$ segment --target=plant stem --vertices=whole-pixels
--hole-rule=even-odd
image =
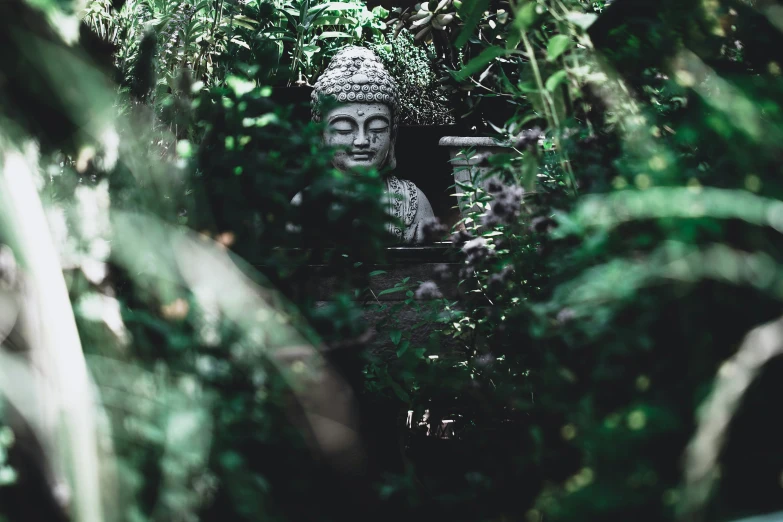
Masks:
[[[560,162],[561,166],[568,176],[568,180],[574,195],[578,196],[578,191],[574,174],[567,156],[567,152],[562,147],[559,134],[560,130],[560,123],[556,113],[556,108],[553,100],[549,92],[544,85],[534,50],[532,46],[525,30],[521,30],[521,35],[530,64],[531,65],[538,89],[541,94],[546,118],[550,127],[554,129],[554,139],[556,148],[560,157]]]

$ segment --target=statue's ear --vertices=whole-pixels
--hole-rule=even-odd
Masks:
[[[397,135],[397,126],[395,125],[392,132],[391,139],[391,143],[387,158],[386,164],[390,170],[394,170],[396,167],[396,162],[395,147]]]

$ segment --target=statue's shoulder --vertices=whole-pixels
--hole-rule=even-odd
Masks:
[[[390,175],[386,178],[389,191],[402,194],[409,193],[420,193],[419,188],[412,181],[398,177],[393,175]]]

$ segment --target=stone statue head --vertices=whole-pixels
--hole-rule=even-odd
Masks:
[[[395,151],[398,117],[398,93],[396,83],[383,66],[378,58],[370,49],[349,45],[335,55],[325,71],[317,80],[312,95],[312,119],[317,122],[323,119],[327,124],[324,136],[325,144],[338,148],[333,161],[336,168],[344,170],[354,167],[374,167],[378,169],[387,166],[392,169],[396,166]],[[337,101],[338,105],[322,115],[322,102],[329,97]]]

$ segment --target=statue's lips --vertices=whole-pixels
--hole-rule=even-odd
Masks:
[[[351,159],[358,161],[367,161],[373,159],[374,153],[367,151],[358,151],[356,152],[351,152],[350,155]]]

